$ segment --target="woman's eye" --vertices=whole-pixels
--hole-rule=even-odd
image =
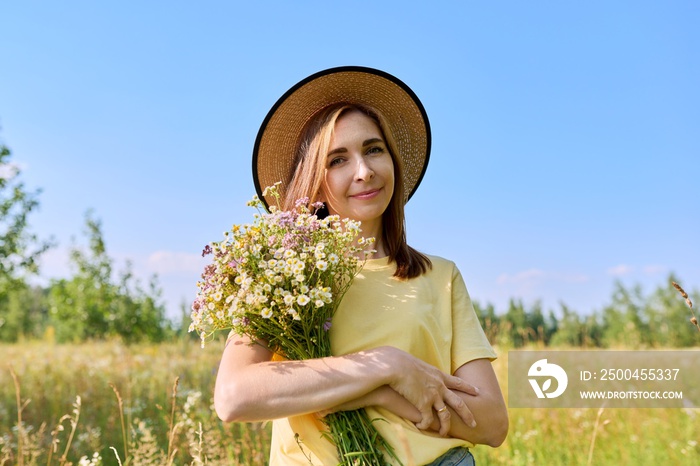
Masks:
[[[380,154],[384,152],[384,148],[380,146],[373,146],[367,150],[367,154]]]
[[[337,165],[343,162],[344,158],[340,157],[335,157],[337,158],[334,158],[330,161],[329,166],[332,167]]]

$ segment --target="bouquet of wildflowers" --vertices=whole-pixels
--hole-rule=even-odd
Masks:
[[[360,236],[359,222],[332,215],[320,220],[315,213],[320,205],[308,206],[308,199],[299,199],[293,211],[283,211],[272,205],[269,213],[265,212],[263,203],[256,197],[247,204],[259,210],[252,225],[233,225],[222,241],[206,246],[203,254],[213,254],[213,262],[205,268],[196,298],[192,306],[190,331],[198,331],[203,343],[217,331],[231,329],[236,333],[267,345],[272,350],[292,361],[331,356],[329,331],[334,313],[353,279],[361,269],[374,241]],[[363,410],[331,413],[323,419],[329,429],[329,436],[338,449],[341,465],[386,465],[382,451],[397,459],[393,450],[378,433]],[[266,189],[264,195],[271,195],[279,202],[280,196],[276,185]]]

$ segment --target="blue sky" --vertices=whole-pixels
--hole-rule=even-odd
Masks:
[[[192,301],[203,262],[198,252],[234,223],[249,222],[252,212],[244,205],[254,192],[251,176],[251,151],[258,128],[270,107],[284,91],[307,75],[332,66],[359,65],[379,68],[401,78],[419,95],[431,119],[433,142],[431,161],[422,185],[407,207],[409,242],[420,250],[453,259],[461,269],[473,299],[504,310],[510,297],[522,298],[527,305],[540,298],[546,309],[558,309],[560,300],[582,313],[601,309],[609,300],[615,280],[654,289],[673,271],[687,290],[700,288],[699,204],[700,142],[700,3],[688,1],[496,2],[320,2],[96,2],[3,2],[0,6],[0,139],[11,148],[27,188],[42,188],[40,211],[31,216],[32,229],[43,237],[53,236],[59,244],[43,260],[42,279],[69,275],[67,252],[73,238],[81,245],[85,211],[91,208],[102,221],[108,250],[120,269],[128,258],[142,280],[157,272],[171,316],[178,314],[181,301]]]

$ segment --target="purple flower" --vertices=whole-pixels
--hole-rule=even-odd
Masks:
[[[277,224],[281,227],[286,227],[293,226],[295,222],[295,219],[294,214],[288,211],[284,211],[279,213],[277,217]]]
[[[275,244],[277,240],[277,239],[276,235],[273,235],[268,238],[268,247],[273,247]]]
[[[320,223],[316,220],[312,220],[309,225],[308,228],[308,230],[312,232],[317,231],[320,227]]]
[[[297,246],[298,245],[298,241],[294,234],[290,233],[286,233],[284,238],[283,239],[283,247],[287,249],[291,249]]]
[[[212,264],[208,264],[210,265],[205,266],[202,276],[205,280],[213,276],[216,271],[216,267]]]
[[[297,208],[307,205],[309,202],[309,198],[307,197],[303,197],[305,198],[301,198],[295,201],[295,207]]]
[[[202,253],[202,257],[206,256],[207,255],[212,253],[213,251],[210,245],[206,245],[203,250]]]
[[[202,306],[202,304],[199,299],[198,299],[194,301],[191,307],[192,311],[196,312],[197,314],[200,310]]]
[[[329,317],[323,325],[323,328],[325,332],[329,331],[332,325],[331,320]]]

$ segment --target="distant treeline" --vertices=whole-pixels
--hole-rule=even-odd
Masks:
[[[186,335],[189,324],[188,312],[183,304],[181,322],[174,323],[167,319],[156,276],[145,288],[134,278],[129,269],[115,273],[113,260],[107,254],[99,222],[88,213],[86,220],[87,251],[74,245],[70,257],[74,277],[52,281],[47,287],[30,286],[22,279],[6,281],[0,293],[0,341],[12,342],[21,339],[49,338],[59,342],[74,342],[118,337],[127,342],[157,342],[179,338],[197,338],[195,334]],[[497,310],[493,305],[474,303],[479,319],[491,343],[504,347],[518,348],[530,344],[546,346],[652,348],[657,347],[688,347],[700,345],[700,332],[689,320],[692,314],[685,301],[671,283],[678,280],[672,273],[661,286],[646,295],[639,285],[628,287],[617,281],[609,303],[601,310],[584,314],[573,311],[563,302],[558,310],[543,310],[539,301],[527,307],[522,300],[511,299],[507,310]],[[699,292],[695,291],[690,296],[693,302],[700,302]]]
[[[508,308],[505,312],[497,312],[493,305],[482,306],[475,302],[476,310],[483,327],[491,343],[516,348],[531,344],[542,346],[561,346],[609,348],[613,347],[640,348],[670,347],[674,348],[700,346],[700,331],[690,320],[694,314],[672,284],[679,280],[671,273],[664,284],[646,295],[639,284],[626,288],[620,281],[616,282],[610,301],[602,310],[581,314],[572,310],[562,302],[557,313],[551,310],[545,313],[538,301],[527,309],[521,300],[510,300]],[[698,303],[698,292],[694,291],[690,297],[693,302]]]
[[[154,278],[147,289],[142,288],[127,270],[115,281],[111,275],[111,261],[104,254],[88,255],[75,250],[72,259],[78,267],[73,278],[55,280],[47,287],[33,287],[22,283],[0,295],[0,341],[11,342],[21,339],[36,339],[49,338],[58,342],[76,342],[117,337],[127,342],[157,342],[181,338],[198,338],[193,334],[187,334],[189,319],[183,305],[181,321],[174,323],[166,318],[157,282]],[[529,345],[613,348],[700,347],[700,332],[689,320],[692,313],[671,283],[677,279],[670,274],[666,286],[660,286],[647,295],[639,286],[626,287],[618,281],[608,305],[599,311],[579,315],[561,302],[559,310],[544,311],[538,301],[527,307],[521,300],[512,299],[505,311],[495,309],[493,305],[474,304],[481,323],[490,342],[502,347],[517,348]],[[98,230],[94,229],[92,254],[103,249]],[[690,294],[693,302],[700,302],[696,291]],[[92,228],[97,228],[97,224],[89,223]]]

